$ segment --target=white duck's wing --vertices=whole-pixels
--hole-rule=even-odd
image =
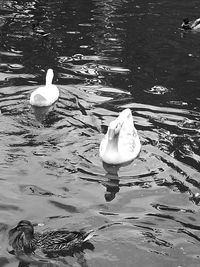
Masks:
[[[52,104],[57,100],[59,96],[59,92],[58,88],[54,85],[49,85],[51,86],[45,86],[37,88],[31,95],[30,98],[30,104],[40,106],[47,106]]]
[[[35,96],[36,94],[45,95],[46,91],[46,86],[42,86],[36,89],[32,92],[31,96]]]
[[[33,91],[30,96],[30,104],[32,105],[36,105],[37,103],[37,106],[39,102],[41,103],[46,102],[46,98],[42,95],[45,95],[45,86],[41,87],[40,87]]]
[[[102,159],[106,150],[106,148],[108,144],[108,131],[104,136],[102,140],[101,141],[99,149],[100,156]]]

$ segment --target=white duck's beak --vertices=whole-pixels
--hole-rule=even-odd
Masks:
[[[123,123],[124,122],[118,122],[116,126],[114,132],[115,130],[115,135],[118,135],[122,127]]]

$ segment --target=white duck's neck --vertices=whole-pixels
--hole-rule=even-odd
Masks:
[[[53,81],[54,74],[52,69],[48,69],[46,76],[46,86],[48,86],[52,85],[52,81]]]
[[[115,135],[111,138],[113,139],[109,139],[108,142],[106,150],[107,150],[107,154],[108,152],[117,153],[118,151],[118,141],[119,135]]]

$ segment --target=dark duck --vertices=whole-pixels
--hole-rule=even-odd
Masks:
[[[195,20],[191,21],[187,18],[186,18],[184,19],[183,20],[183,24],[182,22],[181,28],[185,30],[191,30],[198,31],[196,30],[200,31],[200,18],[199,18]]]
[[[65,229],[51,231],[47,231],[43,233],[38,232],[34,233],[34,228],[32,222],[25,220],[23,220],[18,223],[16,227],[12,228],[9,232],[9,245],[13,248],[9,252],[16,255],[25,254],[30,254],[34,252],[34,251],[38,249],[48,256],[57,256],[66,254],[66,255],[73,251],[77,251],[81,249],[85,243],[88,243],[88,240],[94,235],[95,231],[93,230],[88,232],[80,231],[76,231],[70,232]]]

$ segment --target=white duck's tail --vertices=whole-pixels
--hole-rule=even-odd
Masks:
[[[96,231],[94,230],[90,230],[92,231],[88,231],[85,235],[85,237],[83,241],[84,242],[85,242],[92,238],[95,234]]]
[[[113,225],[125,224],[122,222],[112,222],[114,223],[109,223],[96,228],[87,232],[86,235],[85,239],[82,241],[84,242],[88,241],[90,239],[95,235],[97,231],[104,229]]]
[[[52,81],[53,81],[54,74],[52,69],[48,69],[47,71],[46,78],[46,86],[51,85],[52,85]]]

